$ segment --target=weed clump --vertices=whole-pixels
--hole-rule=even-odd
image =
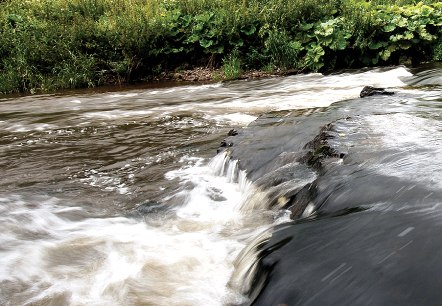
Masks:
[[[227,80],[231,80],[238,79],[241,75],[241,64],[238,52],[236,50],[230,54],[225,58],[223,60],[223,64],[222,71],[223,69],[224,78]]]

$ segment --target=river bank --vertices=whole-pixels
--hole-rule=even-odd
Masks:
[[[417,64],[422,62],[442,60],[442,4],[434,1],[394,0],[383,1],[337,0],[302,1],[298,0],[280,1],[256,0],[241,1],[153,0],[143,1],[119,0],[27,1],[9,0],[0,2],[0,93],[47,92],[63,89],[94,87],[111,84],[124,84],[147,80],[165,79],[191,81],[228,80],[294,72],[328,72],[344,69],[356,69],[364,67]]]
[[[173,82],[198,83],[209,83],[214,82],[221,81],[225,80],[222,74],[222,69],[209,68],[203,67],[197,67],[195,68],[181,71],[163,72],[156,76],[151,76],[144,79],[143,81],[148,82],[165,82],[169,81]],[[257,70],[252,70],[239,73],[235,80],[251,80],[271,77],[286,76],[295,73],[292,71],[277,71],[269,72]]]

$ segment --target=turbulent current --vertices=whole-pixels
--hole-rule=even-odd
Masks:
[[[413,69],[403,67],[343,72],[332,75],[314,74],[204,85],[187,85],[151,88],[134,87],[119,91],[77,91],[58,94],[0,98],[0,305],[349,305],[386,305],[431,304],[442,299],[442,243],[438,236],[442,229],[442,68],[437,64]],[[388,88],[394,95],[359,98],[360,90],[367,85]]]

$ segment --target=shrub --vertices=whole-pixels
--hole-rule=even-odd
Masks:
[[[23,1],[18,0],[0,1],[0,92],[39,91],[99,85],[103,83],[128,82],[158,73],[158,66],[163,70],[172,70],[181,66],[191,67],[201,65],[222,67],[226,78],[237,78],[243,69],[272,69],[308,71],[321,71],[343,68],[395,64],[412,61],[441,60],[442,3],[429,0],[418,1],[412,0],[306,0],[58,0]]]

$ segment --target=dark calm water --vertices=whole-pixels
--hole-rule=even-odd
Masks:
[[[0,98],[0,305],[230,305],[254,303],[258,305],[333,304],[428,304],[441,299],[442,243],[438,236],[442,228],[442,67],[433,65],[416,69],[400,67],[343,73],[326,76],[316,74],[221,84],[135,89],[113,92],[82,91],[62,94]],[[302,156],[309,150],[308,145],[328,123],[327,144],[342,154],[339,158],[327,159],[319,170],[303,162]],[[384,86],[396,92],[394,96],[359,99],[358,94],[364,85]],[[219,144],[225,139],[231,147],[217,155]],[[233,127],[240,135],[225,138]]]

